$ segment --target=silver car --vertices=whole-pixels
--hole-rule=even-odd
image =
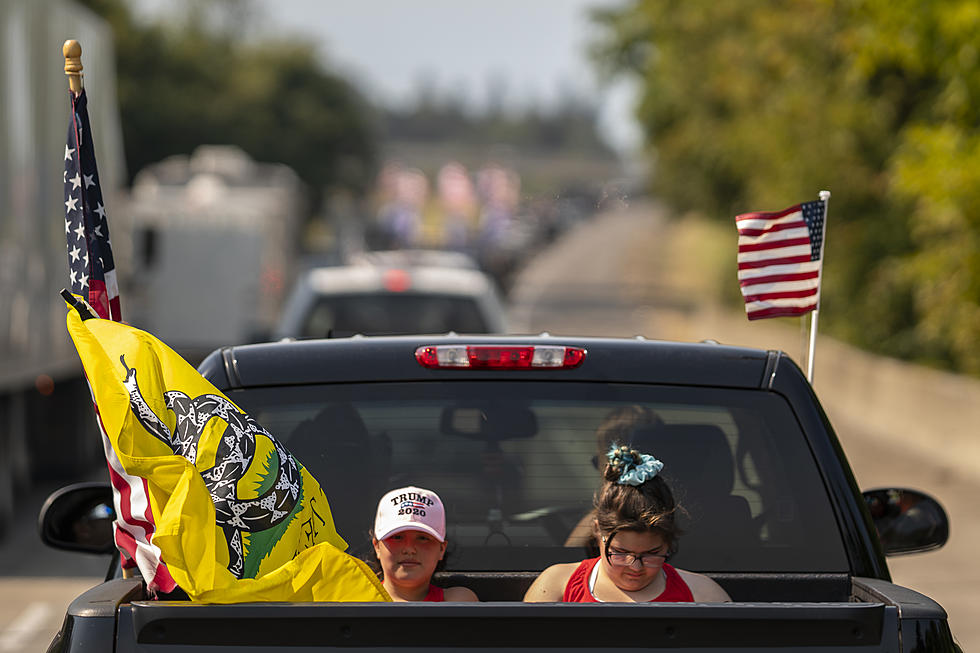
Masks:
[[[397,267],[366,263],[316,268],[305,271],[298,280],[284,308],[281,320],[273,335],[277,338],[316,338],[349,336],[354,334],[373,335],[433,334],[452,332],[474,334],[501,334],[507,331],[504,309],[493,281],[479,270],[462,267],[411,265]]]

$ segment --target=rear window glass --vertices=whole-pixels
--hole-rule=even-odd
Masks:
[[[447,507],[448,570],[536,571],[552,563],[577,561],[591,553],[591,499],[600,482],[599,464],[610,437],[629,442],[665,462],[664,475],[684,509],[679,551],[671,561],[686,569],[722,572],[845,572],[848,566],[840,534],[809,448],[788,406],[778,395],[757,391],[588,383],[463,381],[312,386],[236,391],[229,396],[280,439],[325,488],[338,528],[357,556],[370,557],[369,535],[378,499],[388,490],[411,484],[437,491]]]
[[[312,307],[301,327],[301,337],[341,337],[355,334],[372,335],[396,335],[418,333],[445,333],[451,331],[459,333],[488,333],[488,326],[483,318],[475,301],[470,297],[446,296],[412,293],[386,294],[356,294],[319,298]]]

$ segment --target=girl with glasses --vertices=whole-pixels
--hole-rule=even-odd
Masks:
[[[595,496],[595,515],[593,530],[599,544],[600,556],[577,563],[551,565],[542,572],[525,594],[524,602],[678,602],[682,601],[719,602],[731,600],[723,588],[707,576],[675,568],[666,562],[675,550],[680,532],[674,520],[678,508],[669,487],[659,474],[664,465],[652,456],[614,443],[607,454],[602,486]]]

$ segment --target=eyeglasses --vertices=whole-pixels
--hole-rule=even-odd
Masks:
[[[661,566],[668,558],[669,554],[657,553],[648,553],[638,554],[631,552],[625,552],[610,550],[611,539],[603,535],[602,539],[605,546],[604,551],[605,556],[610,565],[618,567],[631,567],[638,560],[643,567],[653,568]]]

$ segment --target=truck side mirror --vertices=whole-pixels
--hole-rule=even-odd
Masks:
[[[41,539],[47,545],[58,549],[100,554],[113,554],[116,550],[112,526],[115,516],[111,486],[107,483],[78,483],[57,490],[48,497],[41,509],[39,516],[39,531]]]
[[[949,538],[949,522],[946,512],[936,500],[924,493],[914,490],[899,488],[867,490],[862,493],[870,512],[885,554],[895,555],[928,551],[943,546]]]

